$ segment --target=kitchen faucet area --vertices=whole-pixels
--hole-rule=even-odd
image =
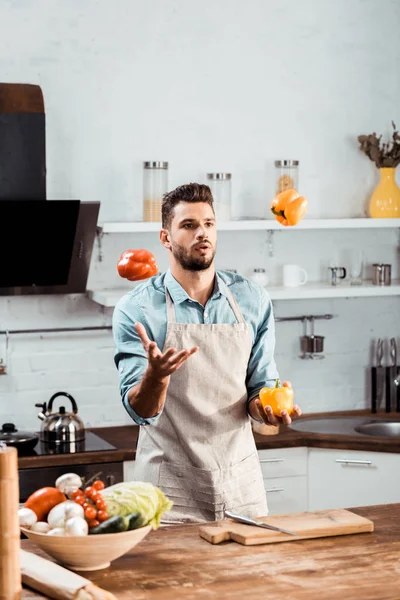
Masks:
[[[1,57],[0,125],[0,600],[197,600],[201,599],[392,600],[400,598],[400,151],[399,0],[298,0],[221,0],[198,3],[175,0],[89,0],[82,2],[0,0]]]

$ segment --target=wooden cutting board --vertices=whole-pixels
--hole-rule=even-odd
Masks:
[[[257,518],[262,522],[292,531],[299,535],[294,536],[254,526],[242,524],[228,519],[209,526],[200,526],[199,531],[200,536],[213,545],[230,540],[245,545],[253,545],[293,541],[315,538],[370,532],[374,530],[373,522],[348,510],[342,509],[327,510]]]

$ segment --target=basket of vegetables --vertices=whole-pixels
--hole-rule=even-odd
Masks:
[[[108,567],[112,561],[126,553],[140,542],[151,530],[159,527],[162,514],[171,509],[172,503],[158,488],[149,483],[135,481],[119,483],[106,488],[100,477],[86,485],[81,477],[73,473],[67,473],[57,479],[54,487],[46,487],[36,490],[19,510],[19,520],[21,531],[43,550],[65,567],[75,570],[83,571],[96,570]]]

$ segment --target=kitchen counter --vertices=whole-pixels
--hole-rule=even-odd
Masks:
[[[349,600],[398,600],[400,596],[400,504],[355,508],[350,510],[374,521],[375,532],[287,542],[270,545],[246,546],[230,542],[214,546],[200,538],[196,524],[167,527],[151,532],[146,539],[121,558],[113,562],[108,569],[82,574],[98,585],[114,593],[119,600],[193,600],[208,598],[259,600],[263,598],[303,600],[335,600],[342,598]],[[24,587],[22,599],[38,600],[44,596]],[[22,540],[22,548],[48,557],[27,540]]]
[[[294,431],[283,425],[278,435],[266,435],[254,434],[257,449],[268,449],[305,446],[311,447],[400,453],[400,439],[375,437],[354,433],[343,425],[343,433],[318,433]],[[136,424],[124,426],[94,428],[90,430],[117,448],[117,450],[112,450],[71,454],[57,454],[45,456],[28,456],[19,458],[19,468],[27,469],[32,468],[68,465],[116,462],[134,460],[139,429]],[[385,413],[373,414],[368,410],[362,411],[342,411],[326,413],[307,414],[301,417],[297,422],[312,418],[324,419],[342,417],[353,417],[366,420],[379,418],[386,419],[400,420],[400,413]]]

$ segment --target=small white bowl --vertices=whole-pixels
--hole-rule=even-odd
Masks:
[[[111,562],[123,555],[138,544],[153,529],[149,525],[138,529],[117,533],[97,534],[82,536],[50,536],[46,534],[34,532],[24,528],[20,528],[25,535],[50,556],[58,561],[61,565],[72,570],[83,571],[93,571],[109,567]]]

